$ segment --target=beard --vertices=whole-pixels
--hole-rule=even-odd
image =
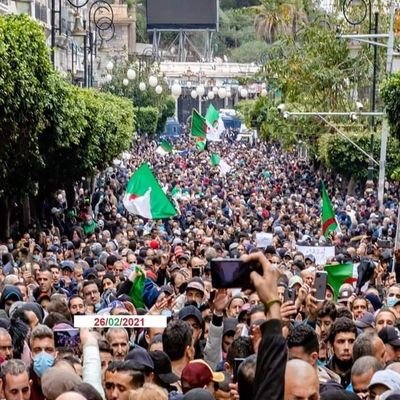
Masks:
[[[347,371],[351,369],[353,363],[351,359],[345,361],[339,360],[335,355],[333,356],[334,360],[334,364],[342,371]]]

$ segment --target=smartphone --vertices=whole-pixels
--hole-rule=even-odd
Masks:
[[[245,263],[239,259],[229,259],[217,258],[210,261],[211,274],[212,286],[215,288],[237,288],[248,289],[253,287],[250,277],[250,272],[255,271],[261,273],[261,266],[251,263]]]
[[[192,268],[192,277],[200,277],[201,275],[201,268]]]
[[[212,303],[214,301],[216,294],[216,290],[214,289],[212,290],[211,290],[209,298],[209,302]]]
[[[55,328],[54,331],[55,347],[64,347],[69,348],[74,352],[79,350],[80,340],[80,336],[79,329],[70,327],[72,328],[66,329],[59,329]]]
[[[292,301],[290,302],[294,303],[296,299],[296,291],[293,289],[286,288],[284,292],[284,302]]]
[[[317,271],[316,274],[315,282],[315,286],[316,292],[315,297],[318,301],[322,302],[325,300],[327,281],[327,277],[328,275],[326,271]]]
[[[233,373],[233,383],[235,383],[237,382],[238,374],[238,370],[240,366],[245,359],[243,358],[234,358]]]

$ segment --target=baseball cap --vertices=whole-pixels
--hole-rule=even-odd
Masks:
[[[236,327],[238,323],[237,319],[233,318],[226,318],[223,322],[223,335],[225,335],[229,333],[233,333],[234,334],[236,330]]]
[[[208,364],[203,360],[198,359],[190,362],[183,370],[181,376],[182,387],[184,394],[191,389],[198,388],[203,388],[211,382],[215,382],[219,383],[224,382],[225,378],[224,374],[221,372],[214,372]]]
[[[394,347],[400,347],[400,334],[397,328],[395,328],[391,326],[387,326],[383,328],[378,332],[378,336],[381,338],[384,343],[385,344],[389,344]]]
[[[136,347],[128,353],[126,357],[126,360],[130,360],[151,370],[154,371],[154,363],[152,358],[148,352],[144,349],[140,347]]]
[[[339,290],[338,302],[345,302],[345,304],[352,295],[353,293],[353,290],[347,287],[344,287]]]
[[[98,275],[98,274],[95,268],[90,268],[86,270],[85,270],[83,274],[84,279],[97,279]]]
[[[204,285],[201,281],[195,280],[190,280],[186,288],[186,291],[190,289],[198,290],[204,294]]]
[[[73,261],[69,260],[66,260],[61,263],[61,268],[62,270],[69,269],[72,273],[74,270],[75,265]]]
[[[356,324],[357,328],[363,329],[368,328],[373,328],[374,326],[374,316],[373,314],[369,312],[365,312],[363,316],[359,319],[355,321],[355,326]]]
[[[190,317],[192,317],[196,319],[199,323],[201,325],[203,324],[203,320],[202,315],[199,309],[193,305],[189,305],[184,307],[180,310],[178,315],[179,319],[184,320]]]
[[[149,353],[149,354],[153,361],[154,365],[154,374],[163,382],[167,384],[171,384],[177,382],[180,378],[172,372],[172,368],[170,359],[166,353],[162,351],[153,351]]]
[[[315,263],[315,257],[312,255],[310,254],[305,256],[305,260],[309,260],[313,263]]]
[[[382,370],[374,373],[374,374],[368,387],[368,389],[369,389],[376,385],[382,385],[386,386],[389,390],[399,390],[400,388],[400,374],[392,370]]]
[[[291,288],[295,285],[297,284],[302,285],[303,285],[303,281],[301,277],[297,275],[293,276],[293,277],[289,279],[289,288]]]

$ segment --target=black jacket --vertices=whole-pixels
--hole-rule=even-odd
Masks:
[[[260,344],[257,357],[257,361],[254,390],[254,400],[284,400],[284,382],[287,357],[287,350],[286,341],[282,334],[282,325],[280,320],[268,320],[261,326],[262,336],[262,340]]]

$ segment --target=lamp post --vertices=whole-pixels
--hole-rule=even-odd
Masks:
[[[339,35],[340,38],[356,40],[362,43],[372,44],[375,47],[379,46],[386,48],[387,53],[386,62],[386,73],[391,75],[393,66],[394,46],[394,22],[396,6],[393,2],[390,7],[389,32],[386,34],[381,34],[377,33],[365,35],[366,34],[354,35]],[[380,208],[383,209],[384,188],[385,180],[386,155],[387,149],[387,144],[389,129],[387,118],[384,117],[382,125],[382,131],[381,142],[379,167],[378,190],[378,200]],[[387,44],[380,43],[377,39],[387,39]]]
[[[110,40],[114,35],[115,31],[115,27],[113,23],[113,10],[111,5],[105,0],[97,0],[92,3],[89,8],[88,32],[86,28],[86,21],[81,22],[80,10],[88,4],[90,0],[83,0],[82,2],[71,0],[67,0],[70,5],[76,10],[74,14],[74,26],[71,32],[71,37],[83,37],[84,74],[84,87],[93,86],[93,57],[97,50],[97,36],[99,36],[102,42]],[[61,0],[58,0],[58,11],[56,8],[56,0],[52,0],[51,7],[51,58],[54,66],[55,64],[55,38],[57,33],[61,34]],[[87,63],[88,50],[90,55],[90,74],[88,74],[88,61]],[[56,14],[59,14],[58,28],[56,25]],[[112,32],[106,37],[106,31]],[[95,31],[92,30],[92,23],[95,27]],[[72,46],[72,53],[74,50],[74,46]],[[89,45],[88,43],[89,36]],[[73,73],[73,65],[72,70]]]
[[[100,38],[100,45],[104,46],[105,42],[109,41],[113,38],[115,33],[114,18],[114,14],[112,6],[106,0],[95,0],[89,8],[89,27],[88,31],[89,39],[89,45],[90,63],[89,76],[87,80],[88,86],[93,86],[93,78],[94,74],[93,67],[94,62],[93,57],[97,55],[97,39]],[[94,26],[94,31],[92,28],[92,23]]]
[[[374,16],[374,28],[372,29],[372,9],[373,7],[372,0],[346,0],[343,2],[342,9],[343,15],[346,21],[353,26],[357,26],[362,24],[368,16],[368,33],[372,35],[372,30],[375,36],[378,32],[379,11],[375,9]],[[373,60],[372,81],[372,85],[370,91],[370,112],[376,112],[376,87],[378,64],[378,60],[377,45],[373,45]],[[376,128],[374,116],[370,116],[369,122],[371,135],[370,136],[370,154],[373,155],[373,147],[374,135]],[[373,172],[374,168],[372,163],[370,161],[368,168],[368,173],[367,188],[372,189],[374,185],[373,180]],[[360,5],[361,13],[357,16],[351,15],[350,11],[353,5]]]

